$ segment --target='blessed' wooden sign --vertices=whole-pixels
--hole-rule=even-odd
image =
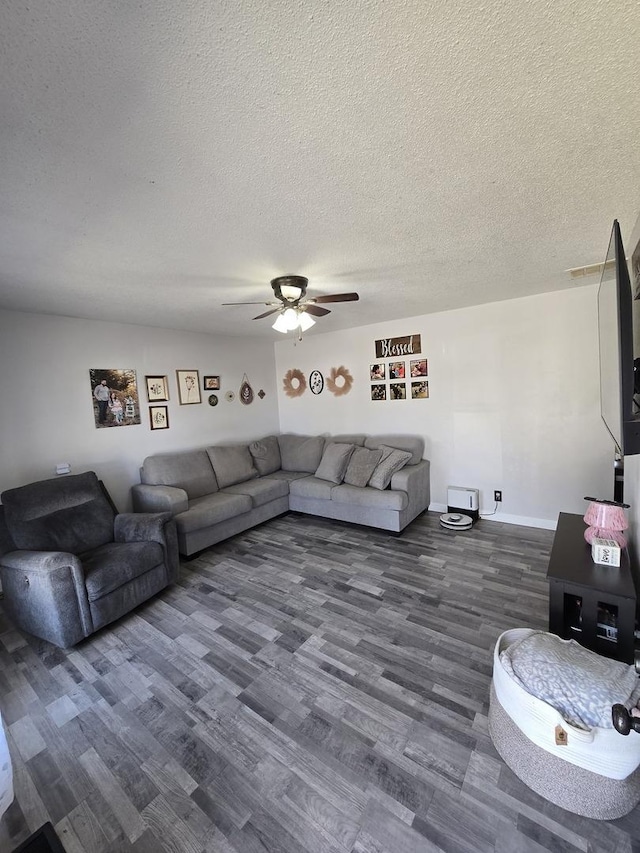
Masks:
[[[410,336],[399,337],[377,340],[375,342],[376,358],[397,357],[421,353],[421,335],[412,335]]]

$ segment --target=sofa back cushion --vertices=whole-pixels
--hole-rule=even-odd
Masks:
[[[218,485],[220,489],[258,477],[258,471],[254,466],[252,456],[247,445],[230,445],[228,446],[213,446],[206,449],[214,471]]]
[[[354,450],[354,445],[352,444],[329,442],[326,445],[319,465],[315,472],[315,477],[319,479],[326,480],[335,484],[340,484],[343,480],[350,458]]]
[[[249,450],[252,456],[254,465],[260,476],[265,476],[281,469],[281,458],[279,445],[277,436],[272,435],[249,444]]]
[[[177,453],[159,454],[145,458],[141,472],[141,482],[145,484],[175,486],[185,490],[190,500],[218,491],[218,484],[208,455],[205,450],[194,450]]]
[[[355,447],[353,453],[350,458],[344,477],[344,482],[350,485],[361,487],[365,487],[381,459],[383,451],[380,449],[376,450],[372,450],[362,447]]]
[[[326,438],[327,443],[332,442],[356,445],[357,446],[363,446],[367,436],[364,434],[344,434],[340,435],[330,436]]]
[[[6,522],[12,539],[18,549],[49,551],[61,551],[77,555],[113,541],[114,535],[114,511],[95,473],[88,472],[81,474],[49,479],[6,491],[1,496]]]
[[[324,436],[309,436],[290,434],[281,434],[278,438],[281,457],[281,466],[284,471],[304,472],[314,474],[320,463],[325,445]]]
[[[366,439],[364,446],[370,449],[377,449],[383,446],[387,446],[408,452],[412,455],[407,464],[414,465],[422,460],[424,452],[424,440],[418,436],[389,434],[387,435],[371,436]]]

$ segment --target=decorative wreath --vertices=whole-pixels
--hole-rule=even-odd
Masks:
[[[353,379],[347,368],[341,365],[337,368],[332,368],[328,377],[326,377],[326,386],[330,392],[336,396],[341,396],[347,394],[351,390]],[[338,379],[343,379],[339,385],[336,381]]]
[[[307,387],[305,376],[299,369],[290,369],[286,374],[283,381],[283,389],[287,396],[292,398],[297,397],[303,394]]]

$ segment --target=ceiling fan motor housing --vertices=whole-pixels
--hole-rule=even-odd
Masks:
[[[286,304],[295,305],[305,296],[308,283],[308,279],[304,276],[290,275],[277,277],[271,280],[271,285],[274,292],[275,296]]]

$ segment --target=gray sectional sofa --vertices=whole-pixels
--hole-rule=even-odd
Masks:
[[[419,514],[428,508],[430,497],[429,462],[422,458],[425,444],[420,437],[401,435],[366,436],[362,434],[327,437],[281,434],[245,444],[218,445],[202,449],[155,455],[146,458],[141,469],[141,483],[133,487],[133,507],[136,512],[170,512],[176,521],[180,554],[188,556],[289,510],[400,532]]]

